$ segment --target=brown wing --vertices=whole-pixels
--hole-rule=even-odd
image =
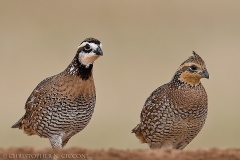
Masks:
[[[33,91],[27,100],[25,104],[25,108],[26,112],[22,118],[11,127],[14,128],[19,128],[25,130],[23,131],[29,135],[33,135],[37,133],[30,127],[31,123],[31,119],[35,119],[33,118],[38,116],[35,116],[41,114],[44,107],[42,106],[47,103],[45,101],[46,97],[44,97],[44,93],[48,92],[51,90],[51,86],[50,84],[51,80],[54,76],[45,79],[39,83],[35,89]],[[50,104],[50,99],[49,102]]]
[[[143,109],[141,113],[141,130],[143,135],[148,143],[153,143],[151,142],[157,143],[157,144],[156,148],[160,148],[164,145],[169,145],[167,144],[163,144],[166,143],[171,143],[176,136],[179,137],[185,137],[183,136],[187,133],[183,133],[183,127],[185,127],[180,120],[180,117],[177,116],[175,110],[177,106],[173,106],[171,99],[171,90],[168,85],[169,84],[165,84],[154,91],[153,92],[146,101]]]
[[[164,105],[162,105],[166,103],[166,97],[168,90],[168,85],[166,84],[162,86],[153,91],[149,97],[147,99],[142,110],[141,115],[141,121],[144,121],[148,114],[152,113],[157,111],[157,109],[161,109]]]

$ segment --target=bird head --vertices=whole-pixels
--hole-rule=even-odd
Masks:
[[[209,78],[209,74],[206,68],[205,62],[203,60],[198,54],[193,51],[193,55],[190,57],[185,61],[181,64],[177,72],[178,73],[180,73],[178,79],[182,82],[192,85],[195,85],[200,83],[200,79],[203,78]]]
[[[92,64],[93,64],[96,59],[103,55],[102,46],[101,42],[98,40],[94,38],[87,38],[79,45],[77,53],[78,54],[78,58],[79,62],[87,67]]]

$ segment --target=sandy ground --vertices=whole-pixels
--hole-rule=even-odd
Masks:
[[[32,148],[11,148],[7,149],[0,149],[0,153],[1,159],[42,159],[46,160],[51,159],[77,159],[100,160],[240,160],[240,149],[234,148],[230,149],[219,149],[215,148],[211,149],[189,150],[177,151],[179,150],[157,150],[153,151],[149,150],[124,150],[112,149],[104,150],[106,149],[100,150],[91,150],[80,148],[74,148],[59,150],[55,151],[51,149],[45,149],[39,150]]]

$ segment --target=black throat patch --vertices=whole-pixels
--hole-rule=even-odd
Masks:
[[[90,79],[88,78],[91,77],[92,73],[92,70],[93,66],[91,63],[88,67],[80,63],[78,64],[80,64],[79,69],[79,71],[78,76],[79,76],[84,80]]]
[[[76,55],[69,66],[67,67],[66,72],[71,75],[75,76],[79,76],[82,80],[87,80],[91,77],[92,73],[93,64],[91,64],[87,66],[79,62],[78,58],[78,54],[76,54]]]

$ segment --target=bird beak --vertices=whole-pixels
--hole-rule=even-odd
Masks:
[[[93,52],[97,54],[95,55],[99,55],[102,56],[103,55],[103,51],[102,51],[101,47],[97,47],[97,49]]]
[[[209,78],[209,74],[207,70],[205,68],[201,74],[203,77],[204,78],[210,79]]]

